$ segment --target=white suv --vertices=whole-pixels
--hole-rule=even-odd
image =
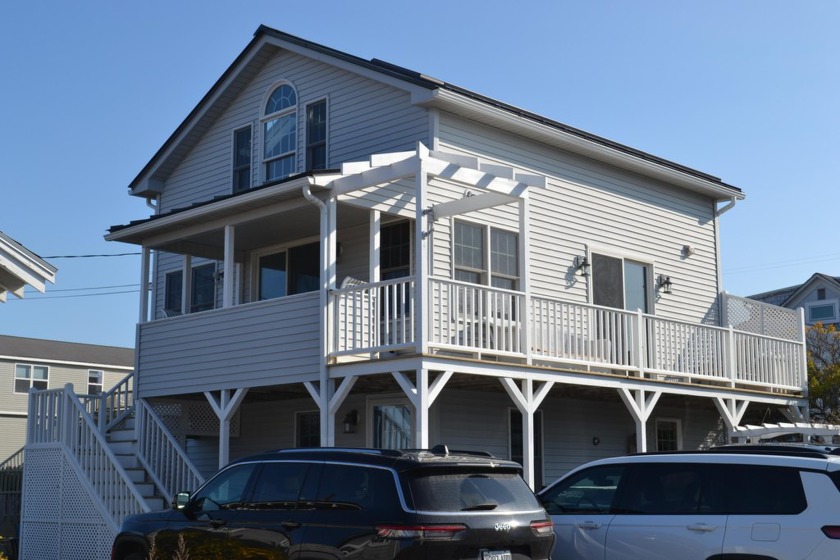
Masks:
[[[840,560],[840,457],[829,447],[774,445],[751,446],[727,446],[699,452],[642,454],[599,460],[577,468],[540,492],[538,496],[553,520],[556,537],[553,558],[568,560]]]

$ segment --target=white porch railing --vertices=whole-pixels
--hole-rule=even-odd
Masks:
[[[803,390],[805,346],[793,315],[780,313],[774,316],[763,309],[763,331],[784,333],[783,339],[758,333],[668,319],[646,314],[534,296],[529,299],[523,293],[433,277],[429,281],[427,342],[431,349],[471,353],[479,357],[492,356],[518,358],[528,362],[557,363],[624,371],[628,374],[650,378],[797,392]],[[395,321],[395,309],[412,311],[399,317],[413,317],[414,279],[405,279],[348,287],[333,293],[336,311],[334,356],[371,353],[417,347],[413,320]]]
[[[104,436],[71,388],[70,383],[63,389],[30,392],[27,444],[28,449],[59,444],[65,451],[65,456],[74,463],[82,481],[92,495],[97,497],[102,507],[102,512],[110,522],[111,528],[115,531],[126,516],[148,510],[147,505],[108,446]]]
[[[133,371],[108,390],[95,395],[79,396],[87,411],[95,420],[100,432],[104,433],[130,415],[134,409],[135,395],[134,391],[135,381],[135,374]]]
[[[332,296],[335,309],[341,320],[334,323],[335,356],[365,352],[375,352],[412,347],[415,343],[414,281],[412,277],[360,285],[353,285],[333,291]]]
[[[204,482],[204,478],[198,471],[154,410],[143,401],[137,400],[135,418],[138,443],[138,458],[166,500],[170,503],[178,491],[194,491]]]

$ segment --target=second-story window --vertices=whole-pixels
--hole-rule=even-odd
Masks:
[[[274,89],[267,100],[264,110],[263,127],[263,159],[265,167],[265,182],[284,178],[296,172],[296,133],[297,111],[297,97],[294,88],[288,84],[281,84]]]
[[[592,283],[593,303],[597,305],[632,311],[640,310],[644,313],[650,313],[650,291],[649,284],[651,273],[651,265],[633,260],[601,254],[592,253]]]
[[[32,365],[26,364],[16,364],[14,390],[15,393],[28,393],[31,387],[38,390],[48,389],[49,369],[47,366]]]
[[[327,169],[327,104],[325,99],[306,105],[306,171]]]
[[[103,383],[104,375],[103,371],[99,370],[89,370],[88,375],[88,383],[87,394],[91,395],[95,395],[101,393],[103,389]]]
[[[286,250],[265,254],[258,256],[256,276],[258,284],[257,289],[258,299],[262,300],[315,291],[319,289],[320,284],[319,249],[319,242],[290,247]]]
[[[233,146],[233,192],[235,193],[247,190],[251,187],[251,142],[252,130],[250,125],[234,131]]]
[[[215,306],[215,264],[209,264],[205,265],[197,266],[192,269],[192,290],[190,300],[190,312],[193,313],[213,309]]]
[[[488,284],[492,287],[517,290],[519,281],[518,246],[518,234],[497,228],[456,221],[454,231],[454,251],[453,255],[454,269],[454,279],[479,284]],[[487,251],[489,237],[489,254]]]

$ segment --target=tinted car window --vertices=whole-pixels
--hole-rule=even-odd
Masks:
[[[421,511],[440,511],[444,512],[467,511],[503,511],[539,509],[539,505],[530,489],[518,473],[512,472],[493,472],[478,474],[473,470],[467,472],[437,470],[415,471],[410,473],[408,483],[415,507]]]
[[[624,467],[611,465],[592,468],[581,472],[547,490],[540,495],[543,506],[552,515],[568,513],[608,513],[611,508],[624,472]]]
[[[686,514],[697,513],[701,511],[702,490],[705,470],[705,465],[672,463],[664,464],[647,464],[632,465],[629,470],[629,478],[621,497],[619,512],[630,514]]]
[[[234,466],[221,472],[197,492],[192,502],[192,510],[198,512],[225,509],[241,504],[244,498],[244,494],[251,476],[257,465],[253,463]]]
[[[250,502],[257,507],[269,507],[275,509],[291,509],[295,508],[309,471],[309,465],[305,463],[289,462],[270,462],[263,465],[256,480]]]
[[[807,503],[799,471],[795,469],[782,467],[750,465],[714,465],[716,474],[715,487],[721,496],[721,501],[725,501],[726,512],[730,514],[798,514],[805,510]]]
[[[397,509],[402,509],[398,497],[393,472],[386,469],[338,464],[325,464],[315,502],[321,507],[327,507],[331,509],[342,508],[347,509],[393,511]]]

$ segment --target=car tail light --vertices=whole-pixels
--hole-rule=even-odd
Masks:
[[[460,524],[447,524],[445,525],[378,525],[376,528],[377,534],[380,538],[391,539],[404,539],[417,538],[431,540],[436,540],[451,539],[460,531],[466,530],[467,526]]]
[[[821,529],[826,536],[831,539],[840,539],[840,526],[823,526]]]
[[[553,523],[550,521],[531,521],[530,526],[535,535],[540,536],[545,536],[551,534],[553,530]]]

